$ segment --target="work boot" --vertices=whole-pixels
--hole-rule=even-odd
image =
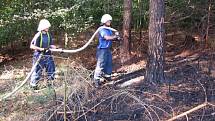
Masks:
[[[101,86],[101,82],[100,79],[94,79],[95,88],[99,88]]]
[[[103,74],[102,77],[103,78],[107,81],[109,82],[113,80],[111,80],[111,75],[105,74]]]

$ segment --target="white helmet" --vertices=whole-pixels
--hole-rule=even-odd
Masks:
[[[40,20],[38,27],[38,29],[36,30],[41,31],[50,27],[51,27],[51,25],[49,21],[45,19],[41,19],[43,20]]]
[[[112,20],[112,17],[108,14],[104,14],[101,19],[101,23],[106,23],[108,21]]]

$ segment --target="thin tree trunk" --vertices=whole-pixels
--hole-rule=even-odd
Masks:
[[[138,22],[139,26],[139,40],[142,41],[142,10],[143,12],[142,7],[142,0],[138,0],[139,8],[139,24]]]
[[[127,62],[130,58],[130,46],[131,32],[131,28],[130,23],[131,25],[131,13],[132,1],[130,0],[124,0],[124,9],[123,24],[123,41],[121,47],[120,53],[121,57],[121,63],[123,63]]]
[[[208,5],[208,11],[207,24],[206,32],[205,39],[205,48],[209,47],[208,46],[208,40],[209,32],[210,24],[211,10],[211,0],[207,1],[209,2]]]
[[[68,46],[68,41],[69,43],[68,39],[68,35],[67,32],[65,32],[64,37],[65,37],[65,41],[64,46],[66,49]]]
[[[148,59],[146,73],[146,80],[153,83],[156,82],[163,82],[164,80],[164,40],[165,36],[164,19],[165,10],[164,7],[164,0],[150,0],[150,14],[149,33],[149,40]]]

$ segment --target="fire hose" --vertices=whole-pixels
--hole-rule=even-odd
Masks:
[[[50,51],[55,52],[71,53],[76,53],[85,49],[92,41],[99,31],[99,30],[104,28],[107,29],[111,30],[112,31],[117,32],[117,30],[109,27],[102,26],[98,28],[88,41],[85,45],[80,48],[74,50],[64,49],[49,49]],[[15,93],[19,91],[23,85],[27,83],[28,79],[30,78],[36,67],[39,63],[40,59],[42,58],[43,54],[40,54],[40,55],[37,60],[36,62],[31,69],[30,73],[27,76],[18,87],[17,87],[11,92],[1,98],[0,101],[2,101],[13,95]]]
[[[73,50],[58,49],[50,49],[50,51],[55,52],[71,53],[76,53],[85,49],[92,41],[98,32],[99,30],[103,28],[108,29],[112,31],[116,31],[115,32],[118,30],[108,27],[100,26],[102,27],[99,27],[89,40],[85,45],[80,48]]]

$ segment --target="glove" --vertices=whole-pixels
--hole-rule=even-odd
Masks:
[[[121,40],[121,38],[118,31],[116,31],[115,34],[116,40]]]
[[[119,36],[119,32],[117,30],[115,33],[116,36]]]
[[[43,53],[46,53],[50,51],[49,48],[44,48]]]
[[[62,50],[61,52],[60,50],[60,54],[63,54],[64,52],[62,48],[58,48]]]

